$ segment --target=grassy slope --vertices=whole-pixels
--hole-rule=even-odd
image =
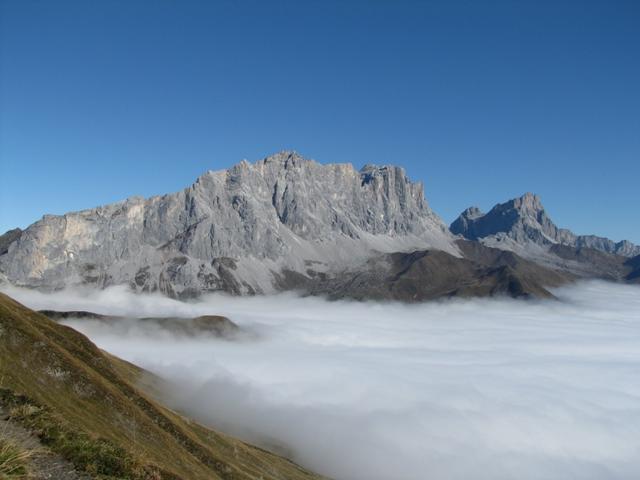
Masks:
[[[186,480],[209,479],[319,479],[288,460],[200,426],[159,405],[135,387],[134,382],[141,372],[137,367],[103,353],[83,335],[28,309],[0,293],[0,385],[4,390],[0,396],[5,403],[19,404],[27,402],[43,408],[33,415],[22,418],[23,423],[38,431],[51,446],[83,469],[122,478],[178,478]],[[105,449],[114,457],[126,459],[111,470],[84,458]]]

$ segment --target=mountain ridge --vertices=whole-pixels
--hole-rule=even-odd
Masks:
[[[538,195],[528,192],[521,196],[496,205],[486,213],[481,212],[478,207],[470,207],[465,210],[450,225],[451,232],[470,240],[482,241],[493,244],[503,236],[507,237],[519,244],[530,242],[535,244],[548,246],[554,244],[568,245],[577,248],[589,248],[607,253],[630,257],[640,254],[640,247],[627,240],[616,242],[607,238],[594,235],[577,235],[567,229],[557,227],[548,215]]]
[[[319,270],[329,270],[334,266],[363,261],[374,251],[388,252],[416,248],[435,248],[459,255],[447,226],[428,206],[421,183],[411,183],[403,168],[394,166],[365,167],[359,171],[350,164],[320,164],[287,150],[252,163],[243,161],[226,170],[204,172],[191,186],[177,192],[148,198],[132,197],[117,203],[57,216],[47,215],[23,231],[0,258],[0,270],[13,284],[56,289],[71,285],[89,283],[101,288],[115,284],[128,283],[137,291],[160,291],[173,296],[189,297],[207,291],[223,290],[238,294],[274,292],[274,278],[283,269],[305,273],[311,261]]]
[[[640,253],[640,248],[627,241],[617,243],[602,237],[575,234],[554,224],[537,195],[529,193],[495,206],[485,214],[476,207],[467,208],[448,228],[428,204],[422,182],[412,182],[401,166],[368,164],[357,170],[351,163],[321,164],[291,151],[283,151],[251,163],[245,160],[227,169],[203,172],[190,186],[176,192],[147,198],[133,197],[115,203],[60,215],[46,215],[26,229],[11,231],[0,237],[0,280],[14,285],[52,290],[86,284],[100,289],[124,283],[137,292],[159,292],[172,297],[187,299],[209,292],[222,291],[237,295],[267,294],[292,289],[314,294],[334,294],[343,277],[363,273],[376,288],[344,289],[357,297],[371,297],[375,291],[383,298],[418,300],[433,298],[433,292],[476,292],[481,296],[504,290],[515,296],[547,296],[544,282],[528,262],[535,262],[554,279],[556,270],[562,278],[600,278],[626,282],[634,266],[624,261]],[[494,254],[482,253],[480,264],[475,253],[458,242],[461,238],[516,254],[519,268],[498,279],[495,269],[513,269],[510,265],[495,264]],[[423,276],[405,277],[399,290],[389,276],[398,258],[421,251],[427,260],[418,262]],[[467,286],[452,281],[445,275],[431,275],[433,262],[460,272]],[[515,275],[524,289],[497,288]],[[420,282],[446,282],[425,289]],[[424,252],[443,252],[448,256],[434,255]],[[374,264],[380,271],[370,271]]]

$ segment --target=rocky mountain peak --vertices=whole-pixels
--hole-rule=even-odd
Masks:
[[[484,214],[474,207],[466,209],[450,226],[451,232],[471,240],[479,240],[491,245],[496,245],[504,236],[519,245],[524,246],[529,243],[545,246],[556,244],[567,245],[578,248],[584,247],[591,248],[604,252],[628,256],[640,254],[640,247],[634,245],[627,241],[615,242],[606,238],[591,235],[585,236],[578,236],[569,230],[557,227],[548,215],[539,196],[532,193],[526,193],[522,196],[494,206],[488,213]]]
[[[526,212],[532,214],[537,215],[545,210],[542,204],[539,196],[533,193],[528,192],[520,197],[514,199],[506,204],[511,204],[512,208]]]
[[[508,233],[522,241],[530,237],[536,237],[535,241],[544,240],[538,236],[546,235],[548,230],[553,230],[553,226],[548,219],[539,197],[531,193],[527,193],[522,196],[494,206],[487,214],[483,213],[476,207],[471,207],[467,209],[451,224],[450,229],[453,233],[462,235],[466,238],[475,240],[500,233]]]
[[[463,212],[464,213],[460,214],[466,218],[472,219],[480,217],[485,214],[476,206],[472,206],[463,211]]]
[[[308,159],[304,157],[297,152],[293,150],[284,150],[271,155],[266,157],[257,163],[261,162],[265,164],[275,164],[280,166],[285,169],[289,169],[293,168],[298,167],[303,163],[308,162],[313,162],[313,160]]]
[[[470,239],[474,233],[473,222],[485,214],[477,207],[473,206],[464,210],[455,221],[451,224],[450,229],[453,234],[460,234]]]
[[[452,236],[439,217],[432,212],[425,201],[422,184],[411,182],[402,168],[393,166],[370,166],[359,172],[350,164],[322,164],[291,151],[283,151],[253,163],[242,161],[226,170],[205,172],[190,186],[179,192],[135,201],[126,201],[89,210],[45,217],[25,230],[0,257],[0,271],[14,284],[57,288],[80,283],[90,283],[103,287],[124,282],[139,290],[160,290],[173,295],[183,296],[221,289],[238,293],[270,291],[279,280],[282,270],[305,276],[310,265],[325,271],[364,261],[377,252],[403,251],[420,248],[433,248],[459,254]]]

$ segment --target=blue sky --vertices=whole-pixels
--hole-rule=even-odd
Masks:
[[[470,204],[485,208],[530,190],[539,194],[555,222],[579,233],[593,233],[640,243],[640,2],[636,1],[273,1],[64,1],[0,0],[0,230],[26,226],[46,213],[62,213],[111,202],[133,195],[149,196],[178,190],[190,184],[202,171],[227,167],[244,158],[255,160],[282,149],[294,149],[321,162],[388,163],[403,165],[413,179],[423,181],[430,205],[448,222]]]

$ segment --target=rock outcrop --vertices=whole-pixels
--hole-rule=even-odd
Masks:
[[[6,254],[10,245],[21,237],[22,231],[19,227],[8,231],[0,236],[0,256]]]

